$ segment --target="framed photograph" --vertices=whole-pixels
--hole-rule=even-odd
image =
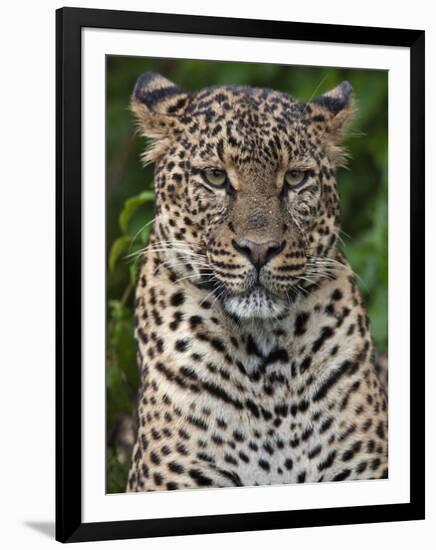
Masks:
[[[424,31],[64,8],[57,11],[57,540],[66,542],[424,519]]]

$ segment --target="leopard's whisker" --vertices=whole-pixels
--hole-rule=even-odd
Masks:
[[[156,221],[156,217],[155,217],[141,227],[133,237],[132,242],[130,243],[129,250],[135,242],[140,233],[147,227]]]
[[[199,303],[200,306],[202,306],[209,298],[210,297],[215,294],[216,290],[217,289],[213,289],[207,294],[205,296]]]
[[[169,247],[167,248],[150,248],[142,249],[138,251],[127,256],[127,257],[145,253],[146,252],[167,252],[172,250],[177,254],[183,254],[192,256],[197,257],[206,258],[206,256],[205,255],[193,252],[188,249],[176,249]]]
[[[212,280],[214,280],[214,276],[212,275],[205,279],[201,275],[199,276],[195,274],[191,274],[177,279],[174,281],[174,284],[176,284],[182,281],[189,280],[197,279],[201,278],[202,282],[208,282]]]
[[[319,284],[314,280],[309,277],[305,276],[298,276],[298,279],[306,282],[312,285],[315,285],[319,287]]]
[[[186,266],[186,263],[167,263],[166,265],[162,264],[158,266],[157,267],[153,273],[154,275],[158,273],[160,269],[168,268],[172,269],[176,269],[182,266]],[[202,273],[213,273],[213,270],[207,268],[207,266],[196,266],[197,270],[197,273],[189,273],[192,275],[196,277],[198,277],[202,275]]]

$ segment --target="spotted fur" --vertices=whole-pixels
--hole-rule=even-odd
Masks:
[[[136,294],[136,334],[141,385],[138,404],[139,425],[127,487],[128,491],[143,491],[381,478],[387,476],[387,398],[373,365],[373,351],[368,317],[350,266],[337,247],[339,228],[339,202],[336,187],[336,171],[346,158],[339,143],[353,109],[350,85],[346,82],[317,99],[303,103],[277,91],[229,86],[209,88],[189,94],[158,74],[145,73],[138,79],[131,102],[141,132],[153,140],[144,158],[155,163],[156,216],[150,245],[143,253]],[[214,188],[204,175],[210,167],[226,173],[226,185]],[[286,185],[284,176],[290,169],[305,174],[296,188]]]

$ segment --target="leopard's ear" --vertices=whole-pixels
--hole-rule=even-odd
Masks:
[[[134,88],[131,101],[131,109],[135,115],[137,120],[139,129],[143,135],[155,139],[165,137],[178,127],[178,117],[183,113],[189,102],[189,93],[182,90],[173,83],[157,73],[146,72],[139,77]]]
[[[355,111],[355,108],[351,84],[347,81],[344,81],[333,89],[307,103],[311,108],[311,119],[325,126],[324,130],[324,134],[330,145],[330,153],[331,159],[336,166],[345,164],[345,154],[339,143],[343,137]]]

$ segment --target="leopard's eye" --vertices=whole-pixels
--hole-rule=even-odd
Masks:
[[[288,170],[285,174],[284,178],[286,183],[289,187],[294,188],[298,186],[303,183],[306,179],[307,175],[307,171],[295,169],[291,169],[293,170]]]
[[[225,171],[219,169],[213,168],[206,168],[202,173],[205,180],[208,183],[212,186],[218,188],[222,187],[226,184],[227,180],[227,175]]]

